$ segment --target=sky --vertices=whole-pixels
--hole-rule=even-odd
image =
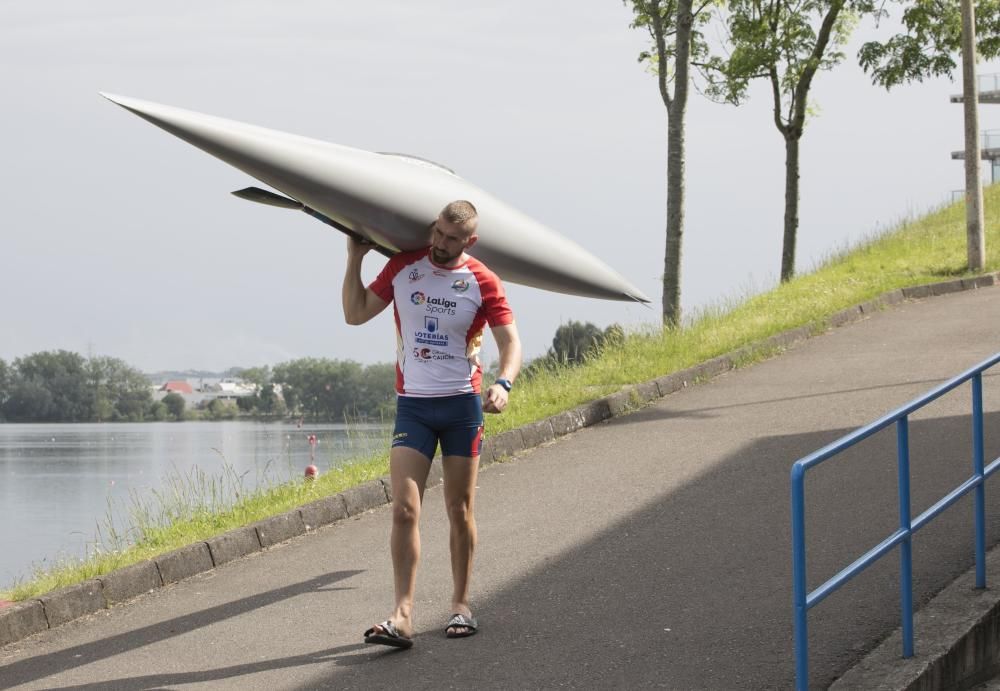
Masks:
[[[510,0],[482,3],[448,0],[179,2],[152,4],[121,0],[0,2],[0,358],[7,360],[54,348],[120,358],[144,371],[251,367],[311,356],[384,363],[395,359],[390,311],[361,327],[345,326],[339,301],[346,254],[343,236],[305,215],[248,203],[228,194],[256,181],[99,97],[101,91],[145,99],[368,150],[406,152],[436,161],[590,250],[655,300],[653,308],[507,286],[528,359],[544,354],[560,324],[573,320],[638,329],[659,323],[666,201],[666,119],[655,78],[636,59],[649,37],[629,27],[632,12],[619,0]],[[872,86],[854,59],[861,38],[886,34],[862,23],[843,66],[817,76],[812,93],[815,110],[801,144],[801,197],[797,268],[804,272],[831,254],[948,201],[963,185],[962,164],[949,156],[963,144],[961,107],[948,101],[962,86],[941,78],[888,91]],[[784,143],[773,124],[768,93],[761,84],[744,107],[719,106],[693,92],[687,116],[687,199],[682,274],[682,306],[685,314],[774,286],[780,269],[784,174]],[[1000,112],[982,107],[981,128],[1000,127]],[[384,260],[373,253],[366,258],[364,278],[372,279]],[[983,64],[979,73],[1000,72],[1000,66]]]

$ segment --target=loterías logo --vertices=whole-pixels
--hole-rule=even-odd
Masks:
[[[411,294],[411,302],[415,305],[421,305],[425,303],[426,299],[425,295],[421,291],[417,291]]]
[[[467,291],[469,287],[468,281],[461,279],[457,279],[452,283],[451,287],[454,291],[459,293],[463,293]]]

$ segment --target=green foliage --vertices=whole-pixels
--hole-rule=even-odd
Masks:
[[[208,418],[214,420],[223,420],[235,418],[238,414],[238,409],[236,403],[232,401],[217,398],[211,400],[206,407]]]
[[[149,410],[152,400],[148,382],[142,374],[119,359],[104,357],[83,358],[80,354],[60,350],[36,353],[16,360],[10,368],[5,365],[0,387],[0,411],[5,420],[29,422],[70,422],[116,420],[142,420]]]
[[[664,85],[672,83],[676,73],[675,61],[677,57],[676,41],[671,39],[676,36],[679,11],[689,7],[691,14],[691,35],[689,60],[696,65],[708,59],[709,49],[704,33],[704,27],[710,19],[712,7],[719,4],[716,0],[682,3],[677,0],[624,0],[624,4],[632,9],[634,16],[631,27],[648,33],[651,41],[650,47],[640,53],[637,60],[657,76],[663,75]]]
[[[581,365],[594,358],[598,358],[605,349],[619,347],[626,339],[625,330],[618,324],[613,324],[602,330],[591,322],[579,322],[571,320],[557,328],[550,348],[545,356],[537,358],[526,365],[522,370],[519,381],[527,381],[541,374],[555,375],[567,368]]]
[[[85,359],[77,353],[62,350],[36,353],[14,361],[15,381],[12,398],[5,404],[5,416],[11,420],[18,421],[71,422],[89,420],[93,406],[94,392],[88,385],[88,376]]]
[[[147,418],[154,421],[167,421],[170,417],[170,413],[166,405],[161,401],[154,401],[150,406],[147,414]]]
[[[170,417],[175,420],[184,420],[186,403],[184,397],[174,392],[169,392],[161,399],[161,403],[165,406]]]
[[[610,326],[604,331],[592,323],[588,322],[584,323],[572,320],[557,329],[547,356],[554,361],[565,364],[579,364],[598,354],[607,341],[621,342],[624,332],[621,326],[616,324]]]
[[[259,388],[263,387],[271,382],[271,368],[266,365],[262,367],[252,367],[241,370],[235,375],[253,384]]]
[[[349,417],[378,417],[394,405],[395,366],[390,364],[379,364],[363,367],[358,362],[311,358],[304,358],[274,366],[272,374],[272,384],[280,385],[282,395],[289,412],[303,414],[313,419],[339,422]],[[263,406],[265,399],[265,388],[258,394]]]
[[[870,0],[805,0],[798,2],[783,0],[768,2],[761,0],[729,0],[725,19],[730,36],[731,52],[728,59],[715,58],[709,63],[713,74],[707,93],[715,99],[738,105],[744,101],[751,81],[762,78],[771,80],[778,127],[794,127],[798,115],[804,116],[808,108],[807,94],[816,71],[832,69],[845,58],[842,50],[860,16],[882,14],[878,4]]]
[[[10,368],[6,362],[0,357],[0,421],[4,421],[4,416],[3,412],[4,404],[9,396],[10,382],[11,373]]]
[[[902,19],[906,32],[891,37],[883,42],[871,41],[864,44],[858,54],[859,64],[871,76],[874,83],[888,89],[900,84],[937,76],[952,75],[957,66],[955,58],[961,53],[961,15],[959,2],[943,2],[939,0],[903,0],[904,9]],[[992,59],[1000,55],[1000,0],[975,0],[977,51],[980,59]]]

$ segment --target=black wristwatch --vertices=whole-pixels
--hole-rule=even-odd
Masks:
[[[496,378],[495,383],[500,385],[503,388],[509,393],[511,391],[513,384],[511,380],[504,378]]]

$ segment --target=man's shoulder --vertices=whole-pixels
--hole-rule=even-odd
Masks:
[[[394,275],[398,274],[404,269],[418,262],[426,257],[428,252],[427,248],[423,248],[416,250],[399,252],[391,257],[387,263],[384,270],[389,272]]]
[[[428,248],[424,247],[416,250],[402,251],[393,256],[390,262],[395,262],[400,265],[405,266],[415,263],[428,256]]]
[[[468,261],[465,265],[465,268],[475,275],[478,282],[501,282],[499,276],[482,261],[470,255]]]

